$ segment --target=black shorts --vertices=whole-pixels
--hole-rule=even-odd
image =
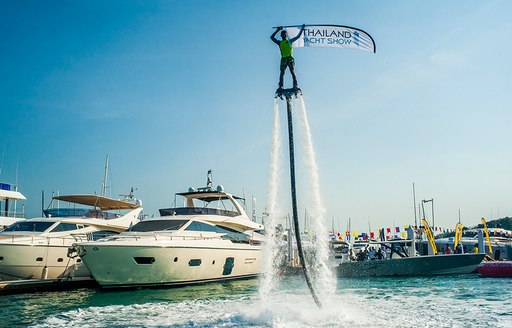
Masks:
[[[281,60],[280,65],[280,69],[283,70],[287,67],[294,64],[294,58],[290,56],[291,57],[282,57]]]

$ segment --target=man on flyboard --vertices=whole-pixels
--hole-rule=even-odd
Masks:
[[[297,88],[298,85],[294,69],[294,61],[292,47],[293,42],[300,38],[306,25],[302,25],[300,32],[297,36],[292,39],[288,39],[287,33],[282,26],[277,27],[276,31],[270,36],[271,40],[279,46],[281,54],[280,71],[279,85],[279,89],[283,89],[283,80],[285,71],[288,66],[293,79],[293,88]],[[275,38],[275,35],[281,30],[281,36],[282,40],[280,41]]]

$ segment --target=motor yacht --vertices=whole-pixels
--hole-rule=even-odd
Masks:
[[[19,212],[16,205],[18,201],[26,200],[25,196],[17,190],[17,185],[6,183],[0,183],[0,230],[18,221],[25,220],[25,216],[23,211]]]
[[[372,241],[364,243],[352,244],[343,241],[339,241],[332,243],[336,274],[340,277],[361,277],[384,276],[421,276],[465,274],[473,272],[480,264],[486,255],[482,253],[455,254],[421,255],[417,253],[414,239],[406,239],[404,240]]]
[[[67,256],[69,246],[78,241],[94,240],[108,235],[121,233],[141,220],[141,202],[133,197],[133,193],[130,193],[129,198],[122,200],[118,200],[103,196],[82,194],[53,197],[52,202],[48,209],[44,210],[44,217],[30,219],[13,223],[0,233],[0,279],[6,280],[19,279],[47,279],[81,277],[90,277],[89,272],[78,257],[71,258]],[[55,203],[66,202],[68,207],[55,207]]]
[[[222,186],[213,189],[209,177],[207,187],[197,189],[191,188],[186,192],[175,194],[175,206],[180,198],[184,201],[183,206],[160,209],[160,217],[146,219],[135,225],[126,232],[94,242],[77,243],[74,248],[90,271],[95,280],[103,287],[122,287],[180,285],[258,276],[262,269],[262,225],[250,220],[241,203],[244,199],[225,192]]]

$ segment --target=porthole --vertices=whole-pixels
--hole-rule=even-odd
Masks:
[[[37,259],[36,257],[36,261],[40,261],[39,262],[43,261],[43,258],[42,257],[38,257]]]
[[[82,262],[81,259],[77,259],[76,263],[77,262],[78,263]]]
[[[5,258],[3,256],[0,256],[0,261],[1,261]]]
[[[190,265],[188,266],[200,266],[202,262],[202,260],[200,259],[191,259],[188,264]]]
[[[63,258],[58,258],[57,262],[63,262]]]
[[[178,257],[175,257],[174,260],[174,262],[177,262],[178,261]]]
[[[213,260],[212,263],[213,266],[215,264],[215,260]]]
[[[154,263],[155,262],[155,258],[153,257],[133,257],[134,261],[138,264],[145,265],[150,265]]]

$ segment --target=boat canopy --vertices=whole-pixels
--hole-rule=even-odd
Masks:
[[[228,200],[230,199],[228,195],[224,192],[210,191],[204,192],[206,191],[192,191],[190,192],[176,193],[176,195],[183,196],[188,198],[189,196],[193,196],[194,199],[197,199],[205,202],[209,202],[221,200]],[[232,195],[229,195],[234,199],[241,200],[245,200],[244,198]]]
[[[6,190],[0,189],[0,200],[10,199],[17,200],[26,200],[26,199],[21,193],[16,191]]]
[[[87,195],[77,195],[57,196],[52,199],[58,200],[85,205],[98,207],[102,210],[122,210],[135,209],[140,207],[140,204],[131,203],[102,196],[96,195]]]

